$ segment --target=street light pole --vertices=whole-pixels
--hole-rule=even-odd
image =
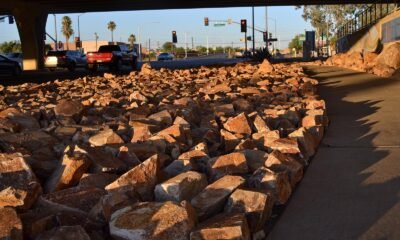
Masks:
[[[54,24],[55,30],[54,28],[55,32],[55,49],[58,50],[58,45],[57,32],[56,17],[56,16],[57,15],[53,14],[54,18]]]
[[[255,26],[254,28],[255,23],[254,16],[254,5],[252,8],[252,52],[254,57],[255,53],[255,28],[254,30]]]
[[[86,13],[83,13],[79,14],[77,18],[78,20],[78,36],[80,40],[80,21],[79,20],[81,15],[85,14]]]
[[[94,51],[97,51],[97,41],[99,37],[98,38],[97,32],[94,33],[95,37],[95,46],[96,50]]]

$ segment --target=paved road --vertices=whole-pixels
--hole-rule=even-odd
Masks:
[[[331,123],[323,143],[308,169],[302,181],[296,190],[290,202],[268,237],[269,240],[317,239],[336,240],[369,239],[373,240],[394,239],[400,239],[400,79],[384,79],[373,75],[330,67],[309,67],[310,74],[321,81],[320,94],[327,102],[328,113]]]
[[[58,79],[60,80],[69,79],[74,79],[90,75],[91,76],[99,76],[109,71],[107,67],[101,67],[98,72],[92,73],[84,69],[78,69],[74,72],[70,72],[67,70],[63,70],[61,69],[53,72],[47,71],[24,72],[21,76],[16,77],[6,76],[0,76],[0,85],[11,85],[20,84],[26,82],[32,82],[37,83],[51,81]],[[155,61],[150,62],[153,68],[157,69],[164,68],[176,69],[180,69],[204,66],[211,65],[224,65],[233,64],[244,61],[244,59],[230,59],[223,55],[211,55],[209,56],[204,56],[178,60],[168,61],[163,61],[159,62]],[[132,71],[131,67],[123,66],[123,69],[117,74],[129,74],[130,71]],[[140,62],[138,65],[138,69],[139,69],[144,62]]]

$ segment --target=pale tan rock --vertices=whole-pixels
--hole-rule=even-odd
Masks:
[[[266,59],[261,63],[258,70],[257,73],[262,74],[268,74],[273,72],[274,70],[274,68],[272,64]]]
[[[42,191],[42,189],[35,175],[20,153],[11,153],[13,154],[0,153],[0,207],[14,207],[22,210],[26,210],[30,208],[35,202],[40,195]]]
[[[93,136],[89,138],[89,143],[93,146],[99,146],[117,144],[123,144],[124,142],[122,138],[111,129],[106,129],[108,130],[104,130]]]
[[[220,179],[209,185],[201,192],[195,197],[191,201],[192,206],[194,207],[196,211],[200,221],[204,220],[221,211],[223,208],[229,195],[237,188],[241,186],[245,181],[245,179],[241,177],[237,176],[228,176],[223,177]]]
[[[137,203],[119,210],[112,214],[109,225],[110,233],[113,238],[122,239],[149,240],[163,239],[164,240],[184,240],[188,239],[190,232],[195,225],[196,219],[187,208],[183,207],[176,203],[167,201],[163,203],[147,202]]]
[[[300,145],[299,147],[298,140],[295,138],[281,138],[272,142],[271,146],[269,147],[273,150],[278,150],[283,153],[297,154],[301,154]]]
[[[158,201],[173,201],[180,202],[184,200],[188,200],[189,201],[195,196],[199,193],[208,185],[207,178],[204,174],[192,171],[189,171],[178,175],[160,184],[156,185],[155,190],[155,199]]]
[[[225,240],[231,239],[246,240],[250,240],[251,236],[246,218],[243,214],[239,214],[220,214],[200,224],[190,235],[190,240],[212,240],[216,239]]]

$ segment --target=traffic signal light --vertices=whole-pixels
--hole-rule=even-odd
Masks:
[[[252,40],[250,35],[249,37],[248,35],[247,40],[250,41]]]
[[[80,37],[75,37],[75,44],[77,49],[80,49],[82,47],[81,44]]]
[[[269,38],[272,39],[272,33],[270,31],[269,36]]]
[[[173,43],[177,43],[177,36],[176,31],[172,31],[172,41]]]
[[[9,24],[13,24],[14,22],[14,17],[12,16],[8,16]]]
[[[266,42],[267,42],[268,37],[268,33],[267,32],[263,32],[263,41]]]
[[[209,26],[209,19],[210,18],[206,17],[204,19],[204,24],[205,26]]]
[[[246,19],[242,19],[240,23],[241,27],[241,32],[247,32],[247,20]]]

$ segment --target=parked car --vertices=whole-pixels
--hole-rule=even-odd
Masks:
[[[174,56],[173,54],[169,53],[162,53],[158,55],[157,60],[160,61],[169,60],[173,60]]]
[[[128,49],[128,46],[124,45],[104,45],[99,47],[99,50],[96,52],[91,52],[87,53],[88,68],[93,71],[97,70],[98,66],[102,65],[107,66],[111,69],[117,71],[121,69],[123,65],[130,65],[134,69],[136,69],[137,63],[137,54],[133,51]]]
[[[235,57],[238,58],[248,58],[252,57],[252,53],[249,51],[242,51],[238,52],[235,52]]]
[[[46,56],[45,59],[45,67],[48,68],[52,71],[56,69],[57,68],[66,68],[70,71],[74,71],[77,68],[87,68],[87,64],[86,55],[78,51],[68,50],[64,50],[66,51],[49,51]]]
[[[13,52],[11,53],[7,53],[6,56],[7,57],[10,59],[18,62],[22,70],[23,58],[23,54],[20,52]]]
[[[17,75],[21,74],[22,71],[20,66],[18,62],[10,59],[3,55],[0,55],[0,74],[13,75]]]

